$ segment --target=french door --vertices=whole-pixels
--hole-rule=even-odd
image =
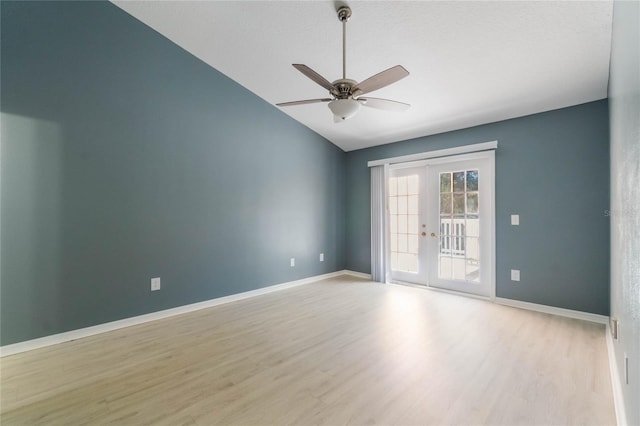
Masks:
[[[388,180],[388,199],[389,259],[390,271],[392,280],[423,284],[427,281],[427,269],[423,262],[427,255],[424,237],[426,233],[426,167],[404,167],[390,169],[390,176]]]
[[[423,161],[413,165],[398,165],[391,168],[388,183],[389,262],[391,279],[484,296],[492,296],[494,287],[494,179],[493,172],[494,166],[493,151]]]

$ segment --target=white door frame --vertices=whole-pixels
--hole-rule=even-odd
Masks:
[[[488,258],[486,262],[481,260],[481,273],[485,274],[481,282],[486,286],[473,289],[478,291],[482,290],[484,294],[478,295],[481,297],[495,298],[495,185],[495,151],[485,151],[476,153],[454,156],[429,160],[429,165],[437,167],[442,166],[446,166],[450,163],[481,161],[484,163],[480,185],[485,189],[480,191],[481,203],[481,210],[488,214],[481,214],[482,226],[487,231],[479,234],[488,236],[483,238],[482,244],[484,249],[482,253],[486,254]],[[466,293],[465,289],[470,288],[469,286],[461,283],[451,281],[449,285],[453,291],[457,290]],[[439,183],[430,182],[431,191],[438,191]],[[430,279],[433,278],[434,271],[430,269]],[[432,216],[429,220],[431,227],[433,222]],[[429,286],[435,287],[434,283],[430,281]],[[432,193],[429,195],[434,198],[435,194]],[[489,268],[483,272],[482,268]],[[435,260],[430,257],[430,262]],[[430,267],[435,268],[434,263]]]
[[[370,166],[382,164],[388,165],[388,170],[425,166],[461,161],[479,159],[488,159],[490,163],[489,172],[485,179],[490,179],[491,192],[486,199],[490,204],[492,213],[488,219],[490,231],[489,235],[490,247],[488,251],[490,257],[487,264],[490,268],[489,281],[490,293],[488,298],[493,301],[496,296],[496,260],[495,211],[495,150],[497,146],[497,141],[473,145],[466,147],[461,147],[424,153],[369,162]],[[473,297],[487,298],[487,297],[432,287],[427,282],[427,287],[441,291],[457,293]],[[387,203],[388,194],[384,194],[387,225],[389,218],[389,213]],[[390,256],[390,248],[388,245],[385,249],[387,261]],[[386,226],[387,240],[389,242],[389,227]],[[384,181],[388,180],[389,176],[387,174]],[[390,278],[390,269],[388,274]]]

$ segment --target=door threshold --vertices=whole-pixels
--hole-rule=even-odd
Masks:
[[[431,286],[427,284],[421,284],[402,281],[397,280],[393,280],[386,283],[391,284],[406,286],[415,288],[424,289],[455,295],[473,298],[486,301],[492,301],[492,298],[489,296],[484,296],[475,294],[452,290],[435,287]]]

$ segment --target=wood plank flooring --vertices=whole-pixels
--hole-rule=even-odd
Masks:
[[[479,300],[417,288],[378,284],[345,276],[11,356],[0,359],[1,425],[65,425],[88,424],[147,425],[238,425],[242,424],[307,425],[377,424],[392,425],[463,425],[476,424],[507,425],[615,425],[615,419],[603,325],[516,309]]]

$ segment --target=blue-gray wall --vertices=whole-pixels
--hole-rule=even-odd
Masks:
[[[1,2],[1,73],[0,344],[8,344],[346,268],[369,273],[369,160],[494,140],[500,141],[496,157],[497,245],[497,296],[604,314],[609,310],[609,225],[607,216],[609,191],[607,101],[603,101],[429,137],[345,153],[109,3],[103,2]],[[163,290],[150,293],[149,279],[160,275]],[[523,271],[520,284],[508,280],[511,267]],[[521,227],[508,226],[511,213],[521,214]],[[296,257],[296,268],[289,268],[289,257]],[[318,262],[318,253],[325,252],[325,263]]]
[[[619,338],[614,344],[614,350],[627,425],[640,425],[640,1],[614,1],[612,48],[609,91],[610,107],[611,178],[611,316],[619,320]],[[628,355],[629,383],[625,383],[624,354]]]
[[[501,297],[606,315],[609,311],[609,219],[606,214],[609,204],[609,174],[608,111],[607,100],[586,104],[481,126],[347,153],[347,207],[346,268],[357,271],[370,273],[370,188],[367,161],[433,150],[497,140],[499,145],[496,154],[496,258],[497,296]],[[521,282],[510,282],[511,268],[521,270]],[[520,214],[520,227],[511,227],[510,214]]]
[[[344,152],[298,123],[111,4],[104,2],[1,2],[1,129],[1,345],[7,344],[343,269]],[[162,291],[150,293],[150,277],[162,278]],[[296,268],[289,267],[289,257],[296,257]],[[318,262],[319,252],[325,252],[325,263]]]

